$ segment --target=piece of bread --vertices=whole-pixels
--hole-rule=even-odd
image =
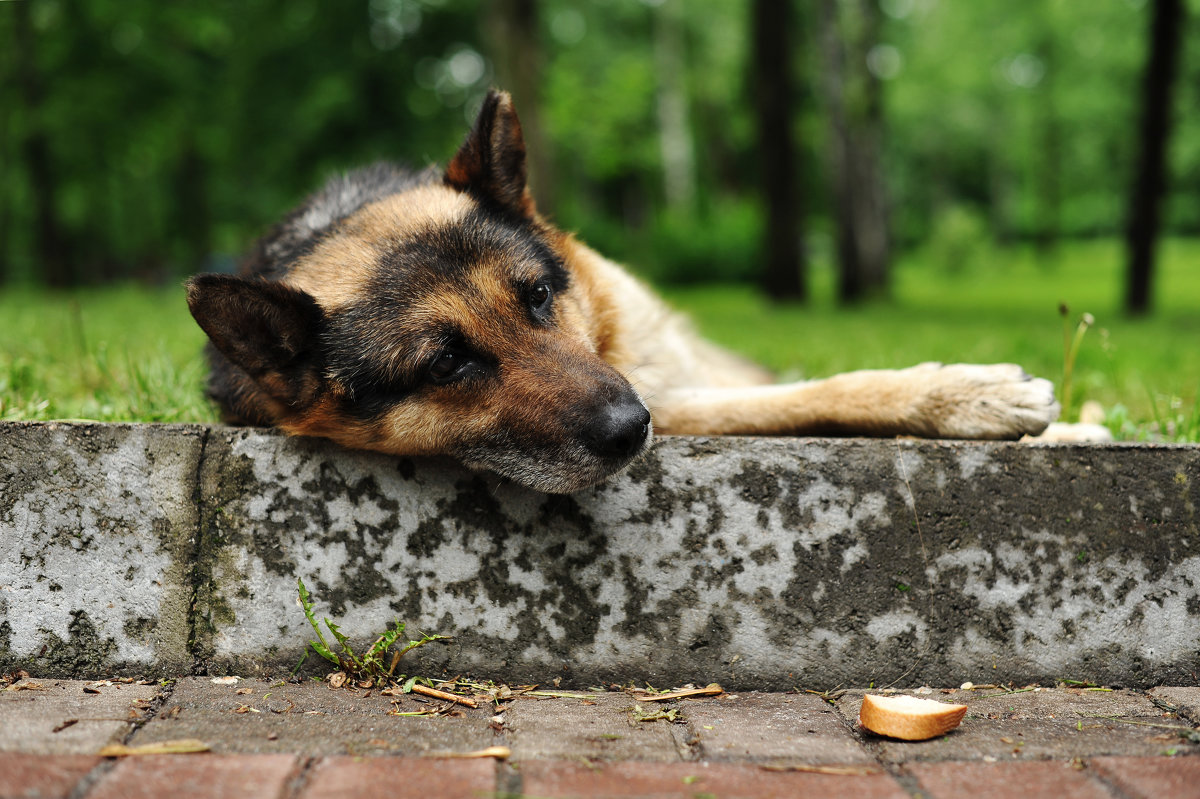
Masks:
[[[925,740],[945,734],[959,725],[967,709],[966,705],[944,703],[906,695],[884,696],[866,695],[863,699],[858,722],[866,729],[878,734],[904,740]]]

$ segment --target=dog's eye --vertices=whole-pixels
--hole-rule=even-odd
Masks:
[[[442,352],[429,368],[428,374],[431,381],[437,383],[447,383],[459,377],[470,364],[470,358],[460,351],[449,349]]]
[[[553,291],[548,283],[539,283],[534,286],[530,292],[529,299],[530,308],[536,314],[543,316],[548,313],[551,303]]]

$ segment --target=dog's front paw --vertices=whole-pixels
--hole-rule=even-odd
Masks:
[[[916,408],[918,423],[936,437],[974,439],[1015,439],[1025,435],[1038,435],[1059,416],[1060,406],[1055,398],[1053,386],[1048,380],[1032,377],[1017,365],[923,364],[910,370],[916,378],[927,382]]]

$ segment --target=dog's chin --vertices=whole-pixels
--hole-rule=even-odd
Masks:
[[[600,458],[579,447],[554,453],[542,453],[537,456],[520,450],[498,450],[482,447],[460,452],[457,457],[469,468],[490,471],[531,489],[551,494],[567,494],[589,488],[620,472],[648,451],[650,438],[633,456],[618,458]]]

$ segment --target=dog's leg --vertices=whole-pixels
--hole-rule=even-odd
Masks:
[[[1041,433],[1057,416],[1059,408],[1048,380],[1031,378],[1018,365],[945,365],[929,363],[907,369],[852,372],[817,381],[749,388],[709,388],[674,390],[658,398],[653,409],[655,429],[666,434],[824,434],[881,436],[906,435],[940,438],[1011,439]]]

